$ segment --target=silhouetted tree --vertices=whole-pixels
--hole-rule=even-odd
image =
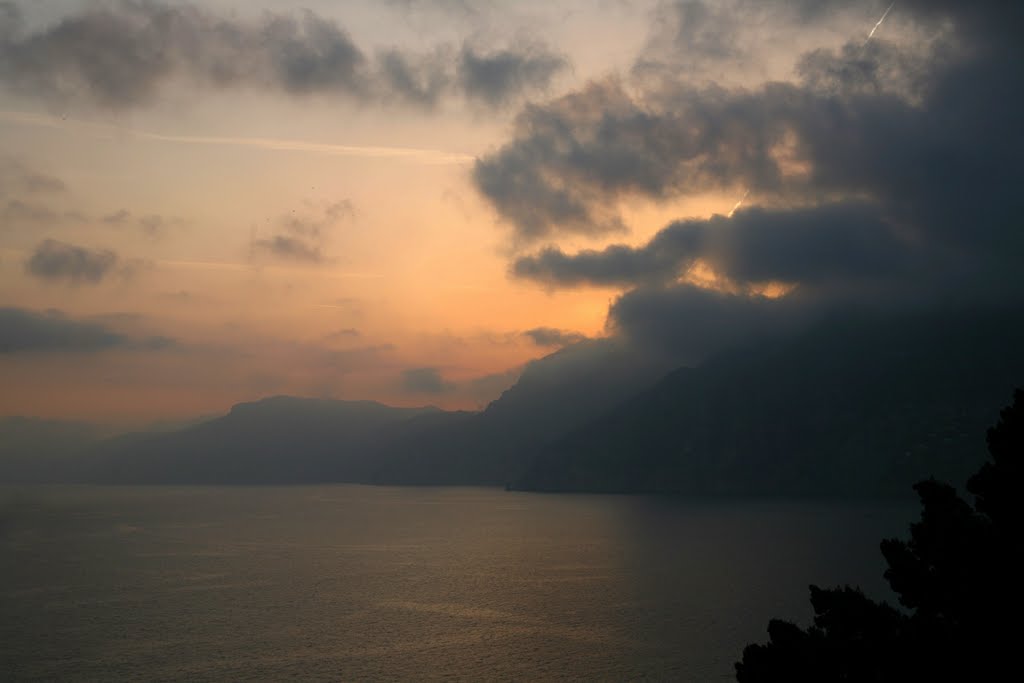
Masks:
[[[869,599],[857,589],[846,587],[824,590],[812,585],[810,589],[815,616],[813,625],[805,630],[779,619],[769,622],[769,644],[747,646],[736,668],[739,683],[858,681],[1002,680],[1013,675],[1022,608],[1022,507],[1024,452],[1024,391],[1017,389],[1011,406],[1002,411],[998,423],[987,432],[987,443],[991,458],[969,481],[966,488],[976,498],[973,506],[963,500],[951,486],[931,479],[914,485],[922,504],[921,520],[911,525],[910,540],[885,539],[880,546],[889,568],[884,573],[905,611]]]

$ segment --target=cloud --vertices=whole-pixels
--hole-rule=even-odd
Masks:
[[[254,248],[281,259],[315,264],[327,261],[322,251],[326,245],[328,234],[342,219],[354,217],[355,211],[351,202],[343,199],[311,212],[301,213],[294,211],[278,220],[276,228],[277,233],[266,238],[257,239],[252,242]]]
[[[610,329],[630,343],[636,353],[654,352],[673,359],[676,364],[693,365],[716,352],[758,339],[762,340],[791,331],[811,317],[817,311],[800,300],[789,298],[772,299],[762,296],[720,292],[682,283],[663,287],[651,287],[634,289],[620,296],[610,307],[608,324]]]
[[[732,216],[717,215],[707,220],[690,219],[669,224],[643,246],[612,245],[601,250],[586,250],[570,256],[551,246],[535,255],[519,257],[513,264],[514,275],[556,287],[661,285],[677,280],[699,261],[730,280],[745,284],[777,281],[813,285],[894,277],[909,273],[913,256],[911,246],[879,214],[877,206],[858,202],[846,202],[791,209],[766,209],[757,207],[738,211]]]
[[[118,261],[117,255],[113,250],[99,249],[94,250],[50,239],[46,239],[37,246],[26,264],[27,271],[40,279],[51,281],[66,281],[72,284],[97,284],[114,269]]]
[[[41,312],[18,308],[6,307],[0,309],[0,353],[43,352],[92,352],[115,348],[138,350],[160,350],[177,346],[173,339],[159,336],[142,338],[134,338],[114,331],[101,322],[76,320],[59,311],[52,310]]]
[[[35,32],[27,32],[16,5],[8,4],[0,17],[0,80],[16,92],[58,102],[88,102],[118,110],[151,103],[171,80],[185,80],[212,89],[259,88],[295,96],[334,95],[365,103],[400,102],[430,109],[444,96],[460,94],[496,106],[533,89],[544,89],[565,60],[540,46],[512,48],[483,55],[465,50],[458,54],[443,45],[426,55],[387,50],[369,57],[342,26],[307,9],[298,15],[265,13],[259,20],[248,21],[229,15],[221,16],[190,4],[126,0],[87,7]]]
[[[586,339],[586,336],[578,332],[570,331],[547,327],[538,327],[523,332],[532,342],[538,346],[547,347],[562,347],[577,343]]]
[[[117,270],[117,276],[124,282],[131,282],[145,273],[155,270],[157,267],[156,262],[148,259],[140,258],[132,258],[122,261]]]
[[[456,390],[456,384],[445,380],[437,368],[429,367],[411,368],[403,371],[401,377],[403,388],[408,392],[420,394],[442,394]]]
[[[167,217],[157,214],[148,214],[136,217],[129,211],[123,208],[100,217],[101,223],[117,228],[135,227],[145,236],[151,239],[158,239],[164,236],[168,229],[182,225],[184,221],[179,218]]]
[[[646,44],[636,59],[630,72],[639,82],[654,83],[659,80],[682,81],[693,84],[714,83],[720,86],[741,86],[772,79],[784,79],[790,76],[792,53],[820,47],[831,48],[838,44],[842,36],[862,42],[868,31],[890,3],[883,0],[869,0],[853,3],[836,0],[672,0],[660,3],[653,12],[652,28]],[[888,28],[903,29],[891,24],[903,22],[890,22]]]
[[[106,215],[101,218],[102,222],[108,225],[116,226],[120,227],[128,223],[131,218],[131,213],[125,209],[121,209]]]
[[[15,195],[57,195],[65,193],[68,189],[65,183],[59,178],[33,169],[15,158],[0,156],[0,197]]]
[[[6,227],[12,225],[51,226],[66,220],[73,221],[80,217],[74,214],[53,208],[52,201],[66,195],[68,191],[67,185],[59,178],[39,171],[12,157],[0,156],[0,224]]]
[[[277,235],[267,239],[259,239],[254,242],[254,246],[279,258],[310,263],[319,263],[323,261],[323,257],[319,247],[311,245],[300,238],[284,235]]]
[[[479,52],[468,46],[464,46],[460,54],[457,69],[461,86],[468,97],[496,107],[523,92],[546,90],[556,75],[568,67],[568,61],[564,56],[554,53],[542,45],[523,45],[516,50],[508,49],[487,53]]]
[[[334,331],[323,338],[327,341],[334,341],[358,338],[362,336],[360,331],[355,328],[345,328]]]
[[[139,218],[137,222],[138,226],[146,236],[155,239],[160,237],[170,225],[178,223],[178,221],[155,214],[148,214]]]
[[[700,0],[680,0],[660,4],[654,11],[655,20],[646,46],[633,66],[633,73],[640,76],[657,75],[669,70],[683,70],[691,77],[705,75],[709,64],[734,63],[744,59],[752,46],[750,40],[740,40],[740,33],[745,23],[742,18],[752,19],[752,7],[744,7],[742,3],[721,0],[711,3]],[[764,13],[781,8],[769,6],[773,3],[762,3]],[[763,15],[757,18],[763,23]]]
[[[425,55],[410,55],[395,49],[379,51],[377,57],[380,81],[385,85],[386,93],[385,98],[417,105],[428,109],[435,107],[450,87],[449,58],[446,50],[440,49]]]
[[[5,224],[23,224],[52,225],[62,220],[64,216],[60,213],[46,206],[17,199],[11,199],[4,206],[1,214]]]
[[[658,78],[605,79],[541,105],[526,106],[506,144],[476,162],[472,178],[478,190],[511,229],[519,247],[544,242],[540,250],[513,259],[512,274],[553,287],[612,286],[625,290],[609,310],[608,329],[640,344],[676,351],[690,361],[723,345],[771,334],[841,307],[931,306],[954,300],[960,305],[1021,305],[1024,293],[1016,262],[1024,249],[1024,234],[1017,227],[1023,211],[1020,121],[1024,113],[1024,46],[1008,27],[1024,21],[1024,6],[1002,2],[965,3],[901,1],[871,42],[863,40],[877,16],[843,46],[811,49],[795,59],[793,79],[729,88],[660,73]],[[558,241],[575,235],[600,236],[627,229],[619,207],[639,199],[655,202],[722,192],[750,195],[735,215],[674,221],[641,246],[618,244],[570,253]],[[817,21],[837,6],[791,5],[800,21]],[[760,295],[766,281],[795,285],[776,300]],[[712,31],[697,47],[712,56],[723,45]],[[696,273],[711,270],[714,281],[697,287]],[[682,3],[694,22],[703,21],[693,3]]]
[[[661,200],[712,192],[748,190],[765,200],[806,203],[839,198],[867,197],[884,204],[899,220],[921,224],[948,237],[970,235],[966,223],[993,230],[1005,216],[1021,144],[1012,131],[1023,97],[1007,84],[1020,82],[1018,41],[994,42],[976,31],[999,23],[979,10],[957,10],[946,4],[956,28],[946,37],[907,45],[875,40],[862,47],[860,38],[840,50],[818,50],[804,55],[798,63],[801,81],[769,82],[754,88],[727,88],[663,80],[639,86],[609,79],[520,113],[512,140],[477,162],[473,174],[477,188],[524,242],[570,234],[598,235],[624,227],[618,204],[633,197]],[[993,5],[987,12],[994,16],[1015,14],[1020,11]],[[977,211],[991,214],[979,222]]]

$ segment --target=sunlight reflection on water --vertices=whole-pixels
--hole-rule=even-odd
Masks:
[[[0,571],[3,617],[0,621],[0,663],[14,680],[224,680],[562,679],[615,680],[633,679],[728,680],[745,643],[763,639],[768,618],[808,619],[807,584],[859,583],[875,596],[886,596],[878,541],[885,536],[902,535],[917,509],[912,504],[686,500],[622,496],[539,495],[484,489],[326,486],[269,488],[128,488],[54,487],[0,489]]]

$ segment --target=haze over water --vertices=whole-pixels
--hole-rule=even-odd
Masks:
[[[483,489],[327,486],[266,488],[173,487],[117,488],[6,488],[0,494],[0,668],[16,680],[210,680],[555,679],[625,680],[629,679],[728,680],[745,643],[763,640],[769,617],[808,620],[807,584],[859,583],[871,596],[888,597],[877,542],[886,536],[903,536],[916,510],[911,504],[866,502],[697,501],[658,497],[542,495]]]

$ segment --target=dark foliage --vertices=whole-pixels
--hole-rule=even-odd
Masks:
[[[805,630],[785,621],[771,620],[768,645],[749,644],[736,668],[739,683],[829,681],[999,680],[1014,668],[1016,635],[1022,607],[1020,572],[1022,515],[1017,497],[1022,487],[1021,469],[1024,458],[1024,390],[1016,390],[1013,404],[1002,411],[998,423],[988,431],[987,442],[991,459],[968,482],[967,489],[976,498],[973,506],[961,498],[951,486],[930,479],[914,486],[922,502],[921,520],[911,526],[911,537],[907,541],[888,539],[880,545],[889,567],[885,575],[905,610],[870,600],[858,590],[848,587],[824,590],[812,585],[810,598],[816,615],[812,626]]]

